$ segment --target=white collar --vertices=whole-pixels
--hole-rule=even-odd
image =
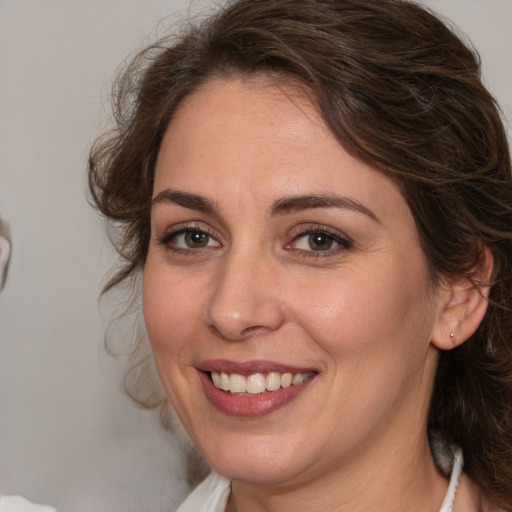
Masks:
[[[461,448],[455,448],[453,456],[453,463],[451,476],[447,492],[439,512],[452,512],[455,498],[457,490],[460,480],[462,472],[463,462],[463,457]]]
[[[188,497],[178,509],[177,512],[224,512],[230,493],[230,481],[216,472],[212,472]],[[450,480],[447,492],[439,512],[452,512],[454,501],[462,472],[463,462],[462,450],[456,447],[453,451],[453,460]]]

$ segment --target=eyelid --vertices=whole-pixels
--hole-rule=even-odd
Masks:
[[[174,247],[177,249],[190,250],[198,250],[207,249],[213,247],[217,247],[221,245],[216,241],[214,237],[209,234],[202,231],[186,229],[185,230],[181,230],[171,235],[171,239],[174,243]],[[207,238],[206,245],[200,245],[196,247],[187,247],[186,240],[187,234],[191,233],[203,235]]]
[[[336,229],[323,225],[309,224],[296,227],[289,234],[293,239],[285,245],[285,249],[292,250],[302,253],[306,256],[311,256],[316,258],[321,257],[328,257],[351,248],[353,245],[353,240],[346,234]],[[337,247],[323,251],[318,251],[294,248],[290,246],[301,238],[313,234],[321,234],[332,238],[338,245]]]
[[[219,239],[220,237],[216,231],[206,224],[199,222],[184,222],[169,227],[161,234],[156,234],[156,239],[159,244],[164,246],[169,250],[176,252],[186,253],[190,252],[197,253],[203,251],[208,251],[215,247],[221,247],[222,245]],[[172,240],[178,236],[188,232],[194,232],[203,233],[207,235],[216,242],[216,246],[209,245],[202,247],[195,248],[177,247],[171,245]]]
[[[295,226],[288,231],[288,236],[294,239],[300,236],[317,233],[330,235],[335,238],[339,238],[344,241],[350,242],[352,243],[353,241],[349,235],[339,229],[324,224],[320,224],[309,222],[305,222]]]

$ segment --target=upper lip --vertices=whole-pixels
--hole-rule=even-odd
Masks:
[[[198,365],[198,369],[205,372],[222,372],[230,374],[238,374],[246,376],[258,373],[266,374],[271,372],[288,373],[296,374],[299,373],[309,373],[318,371],[310,367],[299,367],[290,365],[283,363],[265,360],[234,361],[221,359],[214,359],[205,361]]]

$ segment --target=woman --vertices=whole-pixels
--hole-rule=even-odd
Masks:
[[[512,511],[511,337],[512,329],[512,181],[509,149],[496,104],[481,82],[478,59],[445,24],[414,3],[393,0],[237,0],[178,39],[163,41],[139,56],[118,83],[116,108],[117,130],[95,144],[90,161],[90,186],[97,208],[119,228],[118,249],[125,262],[105,290],[143,274],[143,313],[156,367],[167,398],[145,394],[145,403],[166,410],[169,400],[192,440],[214,471],[188,499],[179,511],[323,510]],[[134,379],[139,387],[146,382],[141,372]],[[147,368],[141,358],[134,368]]]

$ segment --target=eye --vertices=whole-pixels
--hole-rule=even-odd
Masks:
[[[328,253],[335,253],[341,250],[347,249],[352,246],[352,242],[347,238],[337,233],[332,233],[325,229],[316,227],[314,228],[310,228],[294,237],[293,241],[287,246],[289,248],[311,253],[319,253],[323,252]]]
[[[212,242],[211,237],[206,233],[199,231],[186,231],[175,235],[173,238],[174,245],[177,247],[194,249],[197,248],[201,248],[209,246]]]
[[[337,243],[332,236],[325,233],[313,233],[311,234],[303,235],[296,240],[296,244],[297,248],[303,250],[324,251],[329,250],[336,246]]]
[[[167,233],[160,239],[160,243],[174,250],[190,250],[201,249],[211,247],[219,247],[220,243],[215,240],[208,232],[199,229],[189,228],[186,228]]]

